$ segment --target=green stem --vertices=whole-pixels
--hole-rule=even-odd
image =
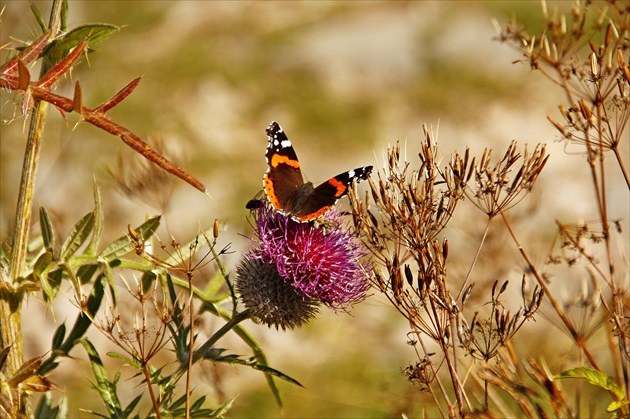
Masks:
[[[22,292],[16,290],[20,278],[24,273],[32,209],[33,195],[45,118],[48,107],[47,102],[35,101],[32,110],[19,190],[18,200],[16,210],[16,223],[14,231],[11,258],[7,277],[3,276],[0,281],[0,342],[0,348],[12,347],[2,370],[5,376],[10,376],[17,371],[24,362],[24,358],[21,325],[21,314]],[[56,35],[59,30],[61,21],[62,0],[55,0],[52,5],[49,25],[52,30],[52,38]],[[21,401],[20,406],[16,406],[20,415],[30,416],[30,409],[27,397],[20,397]],[[48,66],[43,62],[40,75],[44,74],[49,70]]]
[[[236,325],[245,320],[250,318],[250,314],[248,310],[239,313],[235,313],[234,316],[207,341],[193,353],[193,362],[196,362],[203,357],[206,352],[214,347],[215,343],[223,336],[228,332],[233,329]]]

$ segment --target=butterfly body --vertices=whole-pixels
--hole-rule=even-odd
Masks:
[[[367,179],[373,166],[367,166],[348,171],[340,174],[317,186],[310,182],[305,182],[301,170],[299,161],[291,143],[282,129],[276,122],[272,122],[267,129],[268,143],[266,154],[268,169],[263,178],[263,185],[267,196],[270,202],[276,210],[290,216],[298,222],[309,222],[322,216],[332,208],[338,199],[346,195],[349,187],[353,182]]]

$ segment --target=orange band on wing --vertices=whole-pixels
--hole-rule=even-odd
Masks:
[[[346,192],[347,188],[346,184],[337,180],[333,178],[328,181],[328,182],[331,186],[335,187],[337,191],[334,196],[338,197],[342,195]]]
[[[330,205],[322,208],[314,213],[305,215],[297,218],[301,222],[303,222],[310,221],[318,218],[329,211],[333,206],[334,205]]]
[[[280,210],[281,209],[281,205],[276,195],[275,194],[275,190],[273,184],[273,182],[269,179],[267,174],[265,174],[263,181],[264,189],[265,187],[266,194],[270,202],[276,210]]]
[[[271,167],[276,168],[281,164],[285,164],[291,167],[298,169],[300,168],[300,165],[298,161],[290,158],[289,157],[278,154],[274,154],[271,159],[270,164]]]

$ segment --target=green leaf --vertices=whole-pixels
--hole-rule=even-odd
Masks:
[[[235,355],[227,355],[229,356],[217,357],[213,362],[222,362],[230,364],[237,364],[251,367],[252,369],[264,372],[265,374],[274,376],[298,386],[303,387],[298,381],[281,372],[280,371],[257,362],[252,358],[248,359],[244,359],[240,358]]]
[[[609,404],[606,410],[606,411],[610,413],[615,412],[621,409],[625,406],[626,406],[630,405],[630,401],[623,400],[621,401],[614,401]]]
[[[82,337],[92,323],[91,319],[95,316],[101,304],[104,293],[104,282],[101,276],[95,282],[86,305],[85,312],[82,311],[78,316],[72,329],[66,340],[60,349],[67,353],[75,344],[76,340]]]
[[[93,229],[95,221],[94,213],[90,212],[83,217],[73,228],[62,246],[60,254],[60,260],[65,262],[68,258],[74,254],[85,241]]]
[[[52,392],[46,392],[41,398],[39,403],[34,413],[34,417],[38,419],[57,419],[66,418],[68,414],[68,403],[66,397],[62,397],[60,401],[58,406],[53,407],[52,402]]]
[[[131,414],[139,402],[143,394],[139,394],[135,399],[131,401],[123,413],[123,417],[127,418],[131,416]]]
[[[102,251],[101,255],[105,260],[110,261],[126,254],[134,250],[135,248],[135,243],[131,240],[130,236],[126,234],[113,242]],[[152,218],[151,218],[135,229],[135,232],[144,240],[146,240],[152,236],[159,226],[161,216],[157,216]]]
[[[94,227],[94,232],[91,238],[91,240],[86,249],[84,254],[91,255],[95,255],[100,240],[102,235],[104,220],[102,197],[100,190],[96,182],[94,182],[93,191],[95,208],[94,209],[95,222]]]
[[[59,290],[62,281],[63,275],[62,269],[56,269],[51,271],[46,275],[41,277],[41,281],[44,292],[44,296],[47,301],[52,301],[56,296]]]
[[[126,356],[116,352],[107,352],[107,354],[109,357],[117,359],[134,368],[141,372],[142,372],[142,366],[141,362],[136,359],[126,357]]]
[[[128,269],[140,272],[153,272],[155,269],[155,265],[149,263],[144,260],[138,261],[126,259],[113,259],[108,265],[113,269]]]
[[[79,340],[87,352],[92,368],[96,383],[93,383],[95,388],[99,393],[104,403],[109,414],[116,417],[123,417],[123,413],[121,405],[117,395],[116,387],[113,383],[109,381],[106,370],[98,353],[95,348],[87,338],[84,338]]]
[[[45,33],[48,29],[48,28],[42,17],[42,16],[38,9],[33,2],[30,2],[30,6],[31,10],[39,25],[42,31],[42,33]]]
[[[104,275],[110,291],[110,293],[112,297],[112,304],[115,308],[117,305],[117,294],[112,269],[109,264],[105,264]]]
[[[54,255],[54,234],[50,220],[47,211],[44,207],[40,207],[40,227],[44,244],[46,250],[50,252]]]
[[[66,328],[65,323],[62,323],[56,330],[52,340],[52,347],[53,351],[59,349],[61,346],[65,337],[66,332]]]
[[[92,256],[90,260],[91,264],[87,264],[79,266],[77,270],[75,275],[79,282],[83,285],[89,282],[97,271],[99,266],[93,263],[94,259]],[[71,260],[75,259],[73,257]]]
[[[47,270],[50,265],[52,261],[52,255],[49,251],[42,253],[35,263],[33,267],[33,276],[37,279]]]
[[[115,25],[102,23],[88,24],[79,26],[69,31],[63,36],[50,43],[43,52],[47,59],[53,63],[57,63],[73,49],[87,38],[89,39],[88,46],[92,46],[97,43],[102,41],[120,30],[120,27]]]
[[[572,378],[578,378],[587,380],[591,384],[611,392],[614,393],[618,401],[624,399],[625,394],[625,390],[620,387],[605,374],[594,369],[583,367],[577,367],[560,373],[554,376],[555,379]]]
[[[212,416],[217,417],[223,417],[231,408],[235,401],[238,396],[235,396],[235,397],[229,400],[224,403],[212,413]]]
[[[67,31],[67,26],[68,6],[68,0],[62,0],[62,3],[60,28],[61,33],[66,33]]]
[[[63,343],[58,346],[58,350],[53,352],[50,358],[44,362],[38,371],[42,375],[54,369],[57,365],[54,361],[58,356],[67,355],[77,342],[85,333],[92,323],[91,319],[94,317],[100,306],[104,295],[104,280],[100,276],[95,282],[85,307],[85,311],[80,312],[69,334]]]
[[[157,277],[157,276],[154,271],[150,271],[148,272],[144,272],[141,279],[142,289],[144,293],[148,293],[148,291],[152,288],[153,284]]]
[[[40,284],[45,295],[47,299],[51,300],[54,298],[53,294],[55,293],[45,273],[49,267],[52,261],[52,254],[48,251],[39,256],[33,267],[33,277],[36,282]]]

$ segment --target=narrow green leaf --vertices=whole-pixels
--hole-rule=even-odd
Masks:
[[[126,417],[131,417],[131,414],[136,407],[140,400],[141,400],[142,394],[139,395],[133,399],[125,409],[123,413],[123,417],[128,418]]]
[[[583,367],[577,367],[560,373],[554,376],[555,379],[570,378],[579,378],[587,380],[591,384],[614,393],[618,400],[623,400],[625,395],[625,390],[620,387],[605,374],[594,369]]]
[[[66,332],[66,328],[65,323],[62,323],[56,330],[53,336],[52,343],[52,349],[53,351],[59,349],[61,346],[65,337]]]
[[[91,281],[98,269],[98,265],[94,264],[87,264],[79,267],[76,271],[76,277],[82,285],[83,285]]]
[[[234,355],[228,355],[228,356],[216,358],[214,362],[222,362],[230,364],[237,364],[251,367],[252,369],[260,371],[266,374],[274,376],[298,386],[303,387],[298,381],[279,371],[273,368],[258,363],[250,359],[245,360]]]
[[[152,287],[155,280],[156,280],[157,276],[154,272],[150,271],[148,272],[144,272],[141,279],[141,283],[143,292],[147,293]]]
[[[68,413],[68,401],[66,397],[62,397],[58,405],[54,407],[52,401],[52,392],[46,392],[40,399],[40,401],[34,413],[34,417],[38,419],[57,419],[66,418]]]
[[[96,383],[94,383],[94,387],[99,393],[105,405],[108,412],[111,416],[122,417],[123,411],[117,395],[116,388],[108,379],[107,372],[97,351],[95,348],[87,338],[84,338],[79,340],[87,352],[92,368]]]
[[[60,14],[61,19],[60,26],[60,32],[62,33],[66,33],[67,31],[67,26],[68,6],[68,0],[63,0],[62,3],[61,16]]]
[[[33,275],[37,278],[43,274],[47,270],[50,265],[52,261],[52,254],[48,251],[41,254],[34,264],[33,269]]]
[[[183,395],[169,406],[169,410],[174,410],[184,405],[186,398],[186,397],[187,396]]]
[[[235,397],[229,400],[224,403],[212,413],[213,418],[214,417],[224,417],[225,414],[230,410],[238,396],[235,396]]]
[[[58,345],[49,358],[43,362],[37,373],[42,375],[56,368],[57,364],[54,360],[60,356],[67,356],[71,349],[77,344],[79,339],[83,336],[92,323],[91,319],[94,317],[100,306],[104,293],[104,280],[100,276],[95,282],[85,307],[85,311],[79,313],[69,334],[61,344],[56,342],[57,334],[62,332],[56,331],[53,345]],[[64,336],[65,334],[65,325],[64,327]]]
[[[85,241],[94,227],[95,220],[94,213],[90,212],[83,217],[73,228],[62,246],[60,253],[60,260],[65,261],[76,252]]]
[[[93,191],[94,199],[94,211],[95,221],[93,233],[90,242],[85,250],[85,254],[90,255],[95,255],[100,240],[102,235],[104,220],[102,197],[98,184],[94,181]]]
[[[155,270],[155,265],[153,265],[144,260],[138,261],[131,260],[127,259],[113,259],[108,265],[113,269],[127,269],[134,270],[140,272],[151,272]]]
[[[76,298],[77,297],[81,302],[83,298],[83,292],[79,280],[74,273],[71,267],[66,263],[60,263],[59,265],[63,272],[65,273],[74,289]]]
[[[204,402],[205,402],[206,396],[202,396],[194,402],[193,403],[191,406],[191,411],[194,411],[201,408],[202,407]]]
[[[87,302],[86,307],[87,314],[83,312],[79,313],[75,322],[68,336],[60,348],[66,355],[76,343],[75,341],[83,336],[91,324],[91,318],[93,318],[98,310],[102,301],[104,294],[104,282],[102,278],[98,278],[95,282]]]
[[[50,295],[45,294],[45,298],[50,299],[47,301],[52,301],[56,296],[60,288],[63,276],[63,272],[62,269],[56,269],[49,272],[47,276],[42,276],[42,285],[45,281],[49,285]]]
[[[609,413],[612,413],[617,411],[621,409],[625,406],[626,406],[630,405],[630,401],[626,401],[625,400],[621,401],[614,401],[610,403],[607,407],[606,411]]]
[[[44,207],[40,207],[40,227],[44,244],[46,250],[50,252],[54,255],[54,233],[47,211]]]
[[[90,47],[97,43],[102,41],[120,30],[119,26],[101,23],[96,23],[79,26],[69,31],[63,36],[50,43],[43,52],[47,59],[53,63],[57,63],[73,49],[86,39],[88,39],[88,46]]]
[[[32,2],[30,2],[30,6],[31,10],[39,25],[42,30],[42,33],[45,33],[48,29],[48,28],[42,17],[42,16],[35,4]]]
[[[102,251],[101,255],[105,260],[110,261],[126,254],[134,250],[135,245],[127,233],[126,234],[113,242]],[[152,236],[159,226],[161,216],[156,216],[146,221],[140,226],[135,229],[136,233],[145,240],[146,240]]]
[[[104,264],[104,275],[109,288],[111,297],[112,297],[112,304],[115,308],[117,305],[117,294],[116,287],[113,274],[112,269],[109,264]]]
[[[142,366],[141,362],[136,359],[130,358],[120,353],[111,351],[111,352],[106,353],[109,357],[117,359],[134,368],[141,372],[142,370]]]
[[[34,417],[39,419],[40,418],[49,418],[53,419],[53,418],[57,419],[58,410],[57,408],[53,408],[52,403],[52,395],[50,392],[45,394],[40,400],[38,405],[34,413]],[[33,7],[32,2],[30,7]]]
[[[268,366],[268,364],[265,353],[258,343],[240,323],[233,330],[252,350],[259,364]],[[274,396],[277,405],[282,408],[283,405],[279,389],[273,377],[273,375],[265,373],[265,377],[268,386]]]

